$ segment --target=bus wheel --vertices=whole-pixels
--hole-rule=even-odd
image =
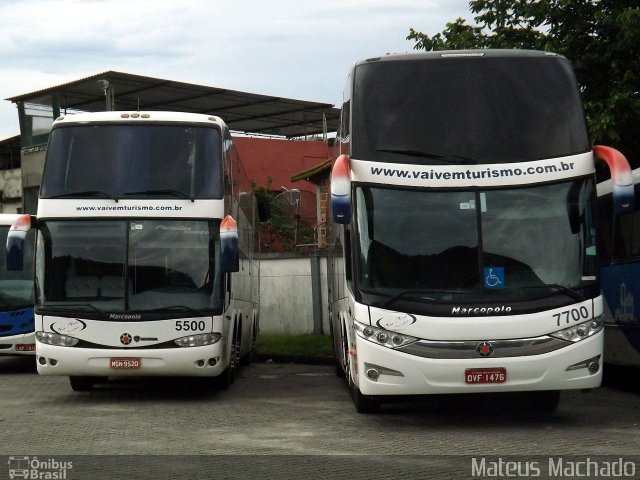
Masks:
[[[257,347],[257,325],[254,319],[252,330],[251,340],[250,347],[248,351],[245,355],[242,360],[242,365],[247,366],[251,365],[253,360],[256,355]]]
[[[250,350],[252,357],[255,357],[257,354],[257,341],[259,329],[259,325],[257,319],[254,318],[253,328],[252,335]]]
[[[330,332],[331,344],[334,361],[334,365],[336,376],[339,378],[345,378],[345,371],[343,366],[339,359],[340,357],[335,347],[335,336],[334,331],[332,327],[330,327]],[[344,347],[343,350],[344,352]]]
[[[551,391],[547,391],[531,392],[533,396],[532,400],[533,402],[533,408],[537,411],[543,413],[551,413],[555,412],[559,404],[561,393],[559,390],[555,390]]]
[[[79,392],[91,391],[93,387],[97,380],[97,377],[85,376],[70,376],[69,378],[72,390]]]
[[[234,382],[239,358],[239,353],[240,343],[238,339],[239,335],[237,324],[234,325],[231,349],[229,356],[229,364],[219,376],[214,379],[217,387],[224,390],[228,389]]]
[[[214,383],[215,387],[221,390],[226,390],[234,383],[235,379],[235,367],[229,365],[218,377],[214,377]]]
[[[366,414],[379,412],[380,407],[380,403],[379,399],[374,396],[370,395],[365,395],[361,393],[358,387],[352,384],[351,390],[351,394],[353,402],[358,413]]]
[[[239,332],[236,342],[236,347],[235,349],[236,353],[235,364],[237,368],[241,365],[242,359],[241,353],[242,349],[242,345],[241,332]]]
[[[351,396],[357,412],[365,414],[378,412],[380,408],[380,399],[374,396],[362,394],[360,390],[356,384],[352,374],[352,361],[351,356],[347,356],[346,367],[346,371],[345,375],[347,380],[350,396]]]

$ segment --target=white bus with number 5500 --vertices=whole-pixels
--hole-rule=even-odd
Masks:
[[[21,268],[23,239],[30,228],[37,228],[35,272],[36,282],[36,351],[38,372],[43,375],[68,375],[74,390],[90,390],[95,383],[110,376],[215,376],[224,387],[231,383],[241,358],[250,359],[258,330],[258,270],[252,260],[254,205],[251,194],[236,191],[243,171],[227,126],[219,117],[171,112],[100,112],[66,116],[55,120],[49,139],[37,215],[20,217],[9,236],[7,262],[14,268]]]

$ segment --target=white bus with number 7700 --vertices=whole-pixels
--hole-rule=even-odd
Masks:
[[[590,143],[576,79],[567,58],[548,52],[509,50],[477,50],[379,56],[358,62],[352,70],[345,91],[338,137],[341,155],[335,161],[331,176],[331,210],[335,224],[335,250],[328,261],[331,324],[337,375],[345,376],[358,412],[372,412],[393,395],[527,391],[533,407],[549,411],[557,407],[561,390],[598,388],[602,377],[604,316],[598,265],[595,219],[596,190],[594,160],[599,157],[611,165],[621,208],[628,208],[633,198],[628,163],[618,151]]]

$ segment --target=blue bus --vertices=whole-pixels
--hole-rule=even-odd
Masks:
[[[634,206],[623,211],[616,211],[614,187],[611,180],[607,180],[597,185],[598,201],[598,217],[602,291],[605,301],[605,343],[604,358],[606,363],[624,366],[640,367],[640,207],[636,201]],[[636,199],[640,193],[640,168],[632,170],[632,180]]]
[[[25,239],[25,251],[24,262],[25,268],[21,271],[9,271],[6,266],[5,255],[0,256],[0,355],[35,355],[34,322],[33,253],[35,232],[28,232]],[[22,217],[18,214],[0,214],[0,241],[5,245],[11,225]]]

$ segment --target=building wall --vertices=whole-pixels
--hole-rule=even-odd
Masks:
[[[329,331],[329,327],[326,258],[320,257],[318,277],[319,291],[313,292],[312,267],[313,257],[306,257],[290,258],[274,256],[271,258],[264,258],[260,260],[260,332],[264,334],[291,335],[310,334],[314,333],[314,302],[319,306],[320,314],[319,323],[315,331],[327,335]]]
[[[38,195],[46,153],[46,144],[41,146],[25,148],[21,151],[23,201],[25,213],[35,214],[37,210]]]
[[[279,139],[255,137],[242,137],[236,136],[233,140],[246,171],[249,180],[255,182],[256,186],[280,191],[282,186],[288,189],[296,188],[313,192],[317,191],[312,183],[305,181],[300,181],[293,184],[290,179],[292,175],[312,167],[323,161],[336,156],[337,149],[321,141],[308,141]],[[240,185],[242,190],[250,188],[250,185]]]
[[[2,208],[0,211],[3,213],[18,213],[22,206],[22,196],[21,171],[18,167],[17,169],[5,170],[0,170],[0,191],[2,191]]]
[[[321,204],[322,200],[321,194],[327,192],[313,183],[303,180],[291,182],[291,177],[300,172],[311,168],[329,159],[333,159],[337,154],[337,148],[321,141],[308,141],[253,137],[234,137],[234,142],[249,182],[253,182],[255,186],[278,192],[295,189],[300,190],[299,202],[296,213],[301,221],[316,228],[315,233],[315,242],[320,248],[324,247],[326,216]],[[244,185],[239,185],[240,191],[247,191],[252,188],[252,184]]]

